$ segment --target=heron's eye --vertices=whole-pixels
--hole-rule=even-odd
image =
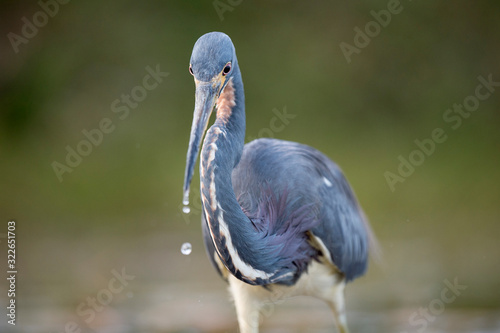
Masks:
[[[223,74],[224,76],[228,74],[231,70],[231,63],[227,63],[223,70]]]
[[[194,75],[193,71],[192,66],[189,66],[189,71],[191,75]]]

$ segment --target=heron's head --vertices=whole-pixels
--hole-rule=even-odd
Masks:
[[[189,71],[194,76],[196,85],[212,84],[219,84],[219,93],[233,73],[232,69],[236,60],[235,49],[231,40],[226,34],[219,32],[211,32],[200,37],[195,44],[191,55]]]
[[[235,49],[231,40],[226,34],[219,32],[211,32],[200,37],[195,44],[191,56],[189,68],[189,72],[193,75],[196,86],[195,101],[195,106],[186,166],[184,185],[184,202],[188,203],[189,188],[202,137],[205,132],[212,112],[218,98],[221,94],[237,68],[237,61],[235,53]]]

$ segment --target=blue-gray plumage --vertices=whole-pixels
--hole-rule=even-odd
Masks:
[[[306,145],[274,139],[260,139],[244,145],[245,127],[245,112],[243,84],[233,44],[228,36],[214,31],[199,38],[194,47],[190,63],[190,72],[195,77],[196,89],[195,109],[187,159],[184,187],[184,203],[188,202],[190,184],[200,144],[213,109],[217,109],[217,119],[206,133],[201,154],[200,172],[203,213],[202,226],[207,252],[215,267],[228,280],[236,305],[241,332],[258,332],[258,307],[279,293],[280,298],[293,295],[306,294],[324,299],[333,308],[340,332],[347,332],[344,309],[343,292],[345,283],[363,274],[367,266],[369,242],[371,238],[369,225],[348,183],[338,166],[320,152]]]

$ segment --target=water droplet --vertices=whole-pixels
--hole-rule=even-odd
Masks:
[[[182,209],[183,213],[187,214],[190,213],[190,207],[188,206],[184,206]]]
[[[187,242],[183,244],[182,243],[181,249],[181,253],[185,255],[189,255],[192,251],[192,247],[191,243]]]
[[[185,191],[183,197],[183,201],[182,201],[184,205],[187,205],[185,206],[189,205],[189,189]]]

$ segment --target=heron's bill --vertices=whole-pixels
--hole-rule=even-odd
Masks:
[[[186,206],[189,202],[189,191],[195,165],[199,151],[201,141],[206,131],[210,116],[215,106],[220,88],[222,84],[220,81],[215,84],[217,82],[204,82],[196,81],[195,106],[188,150],[187,155],[184,184],[184,193],[183,202]]]

